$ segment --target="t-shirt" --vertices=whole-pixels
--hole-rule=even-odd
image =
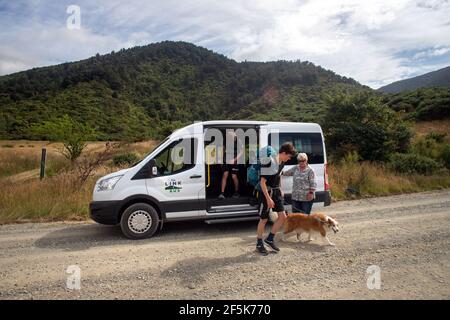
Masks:
[[[264,177],[266,180],[266,186],[270,187],[271,188],[279,188],[280,186],[281,172],[282,171],[284,167],[284,163],[280,164],[279,165],[275,156],[271,156],[269,162],[265,164],[263,162],[261,165],[261,173],[260,178]]]
[[[227,163],[227,157],[230,157],[230,159],[235,158],[236,158],[239,152],[241,152],[245,151],[244,148],[245,147],[243,141],[240,139],[236,137],[233,142],[233,152],[228,155],[228,152],[232,150],[227,150],[227,149],[224,145],[224,163]],[[237,163],[239,164],[240,159],[237,159]]]

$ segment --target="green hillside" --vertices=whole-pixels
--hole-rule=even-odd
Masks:
[[[97,56],[81,61],[30,70],[0,77],[0,139],[46,139],[42,136],[37,136],[30,129],[31,125],[67,114],[74,119],[95,127],[99,133],[97,139],[138,139],[164,136],[175,127],[197,120],[222,119],[254,119],[308,121],[321,122],[325,96],[340,92],[371,91],[368,87],[363,86],[352,79],[340,76],[311,63],[298,61],[256,62],[237,62],[206,49],[184,42],[163,42]]]
[[[394,110],[400,112],[404,112],[406,118],[417,121],[436,120],[450,118],[450,86],[448,87],[442,87],[422,88],[411,91],[395,94],[385,95],[383,100]]]

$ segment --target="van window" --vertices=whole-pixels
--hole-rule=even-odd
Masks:
[[[308,156],[308,162],[311,164],[324,164],[324,153],[323,146],[322,137],[320,133],[285,133],[279,132],[279,144],[281,145],[285,142],[289,142],[293,143],[298,153],[306,153]],[[295,156],[291,160],[286,163],[286,165],[290,165],[299,164]],[[269,145],[271,145],[272,134],[269,134]]]
[[[197,146],[197,139],[193,138],[184,139],[175,141],[169,145],[158,154],[154,158],[158,172],[158,176],[170,175],[190,169],[194,167],[195,165]]]

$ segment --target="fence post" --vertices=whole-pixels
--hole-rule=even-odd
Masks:
[[[45,177],[45,173],[46,155],[46,148],[42,148],[41,158],[40,169],[40,180],[41,180]]]

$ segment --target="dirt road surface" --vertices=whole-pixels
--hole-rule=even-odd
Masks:
[[[0,299],[254,299],[450,299],[450,190],[432,192],[339,202],[323,210],[338,219],[342,227],[340,233],[329,235],[336,247],[322,245],[317,239],[311,243],[278,242],[282,252],[262,257],[255,253],[255,236],[256,222],[210,225],[201,222],[168,224],[157,237],[140,241],[124,239],[118,227],[98,225],[92,222],[6,225],[0,227]],[[68,267],[73,265],[80,269],[80,289],[71,289],[77,283],[70,280],[67,288]],[[381,280],[377,290],[377,279]]]

